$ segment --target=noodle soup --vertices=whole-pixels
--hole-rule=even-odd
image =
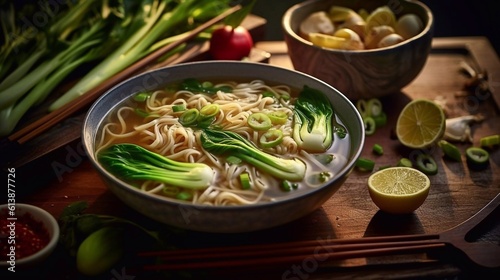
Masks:
[[[253,80],[238,79],[230,81],[214,80],[186,79],[156,90],[137,92],[116,106],[103,122],[96,136],[95,158],[111,146],[125,143],[137,145],[147,150],[176,162],[205,164],[212,172],[208,185],[196,188],[187,183],[172,184],[150,179],[137,179],[131,180],[110,171],[116,176],[146,193],[161,197],[180,200],[197,205],[212,205],[217,206],[261,204],[301,195],[325,184],[345,168],[352,152],[350,134],[335,111],[335,107],[327,101],[333,110],[331,118],[331,144],[319,150],[304,148],[298,143],[294,134],[297,129],[296,103],[302,89],[257,79]],[[288,175],[282,177],[274,175],[265,168],[254,162],[259,157],[252,154],[252,160],[236,152],[216,153],[208,150],[204,145],[205,131],[224,132],[231,132],[244,138],[258,150],[281,162],[297,164],[302,176]]]

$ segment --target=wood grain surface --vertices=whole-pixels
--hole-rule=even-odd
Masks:
[[[446,160],[438,149],[431,150],[439,166],[439,174],[430,177],[432,185],[429,196],[423,205],[411,215],[393,216],[380,212],[370,199],[367,188],[367,178],[372,173],[355,170],[336,194],[315,212],[294,222],[272,229],[246,234],[209,234],[170,229],[138,214],[126,206],[107,190],[83,152],[79,141],[74,141],[58,149],[44,165],[29,171],[21,170],[16,174],[25,190],[18,198],[18,202],[29,203],[42,207],[57,217],[68,204],[80,200],[88,201],[90,206],[87,212],[115,215],[137,221],[149,228],[167,231],[171,241],[180,247],[192,247],[234,245],[332,238],[356,238],[400,234],[439,233],[457,225],[472,216],[500,192],[500,148],[491,152],[490,165],[485,171],[471,171],[466,164]],[[415,98],[427,98],[443,102],[449,117],[482,113],[485,117],[484,121],[472,125],[473,143],[457,143],[462,152],[467,146],[478,145],[481,137],[493,134],[500,134],[500,114],[497,106],[500,94],[500,65],[498,57],[487,40],[481,37],[463,38],[434,38],[433,50],[421,74],[407,87],[400,92],[382,99],[384,109],[388,115],[388,123],[366,139],[363,155],[376,161],[376,169],[382,166],[395,164],[402,156],[411,157],[412,151],[405,148],[392,136],[397,115],[406,103]],[[203,276],[211,275],[229,279],[377,279],[385,278],[398,279],[418,278],[439,279],[467,279],[472,276],[500,275],[498,270],[486,271],[464,262],[458,252],[445,252],[449,258],[437,261],[434,254],[423,254],[360,259],[341,261],[306,262],[268,269],[255,267],[247,270],[207,271]],[[80,277],[74,268],[72,259],[65,257],[64,252],[56,252],[43,268],[32,269],[28,272],[57,279],[76,279]],[[466,61],[475,67],[488,71],[491,90],[489,95],[465,91],[463,86],[469,79],[458,69],[461,61]],[[256,47],[271,53],[270,64],[293,68],[287,56],[285,42],[259,42]],[[494,219],[490,220],[488,230],[469,237],[472,242],[491,242],[493,246],[499,246],[500,232],[498,225],[499,215],[496,211]],[[384,147],[384,156],[372,155],[371,147],[376,143]],[[115,273],[124,267],[106,274],[102,279],[112,279]],[[198,275],[192,279],[204,279]]]

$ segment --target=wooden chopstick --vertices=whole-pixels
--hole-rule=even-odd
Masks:
[[[165,54],[190,40],[206,29],[219,22],[229,15],[241,9],[241,5],[236,5],[194,29],[185,37],[181,40],[169,44],[155,51],[137,62],[131,66],[118,73],[98,86],[82,95],[78,98],[58,109],[53,111],[16,132],[10,135],[7,139],[18,144],[23,144],[39,135],[66,118],[90,105],[94,101],[107,90],[118,83],[135,74],[150,64],[156,61]]]
[[[438,240],[440,235],[404,235],[400,236],[370,237],[355,239],[312,240],[306,241],[269,244],[226,247],[144,252],[139,253],[139,257],[156,257],[161,262],[142,266],[144,270],[172,270],[250,266],[265,266],[299,262],[311,257],[315,257],[325,260],[333,260],[375,256],[395,254],[407,254],[421,252],[427,252],[432,249],[443,248],[447,244]]]

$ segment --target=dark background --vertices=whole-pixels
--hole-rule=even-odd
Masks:
[[[434,37],[441,37],[472,36],[484,36],[488,38],[498,54],[500,53],[500,9],[496,8],[500,2],[496,0],[420,0],[432,10],[435,20]],[[297,0],[258,0],[253,10],[253,13],[266,19],[268,23],[266,29],[266,40],[274,41],[283,39],[281,27],[281,18],[287,9],[297,3],[304,2]]]

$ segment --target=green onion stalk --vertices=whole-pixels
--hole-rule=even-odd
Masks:
[[[182,24],[187,24],[193,12],[206,5],[213,5],[213,1],[205,0],[194,0],[174,1],[154,1],[151,6],[143,5],[145,18],[143,26],[135,33],[119,48],[105,59],[82,78],[77,84],[58,99],[48,109],[53,111],[82,95],[132,64],[146,55],[150,52],[150,47],[167,34],[173,37],[175,28]],[[178,2],[174,9],[167,11],[168,6],[176,2]]]
[[[0,5],[0,23],[3,35],[0,39],[0,117],[1,124],[0,136],[5,136],[11,133],[25,114],[32,108],[42,103],[48,97],[77,70],[86,73],[77,83],[48,106],[50,111],[56,110],[90,90],[155,50],[184,36],[197,25],[219,14],[229,7],[229,0],[152,0],[132,1],[82,0],[72,1],[68,0],[52,11],[41,2],[37,4],[26,4],[20,8],[12,3]],[[27,25],[19,19],[33,19],[35,12],[46,11],[50,20],[43,26]],[[181,46],[160,59],[165,59],[170,55],[182,50]]]

